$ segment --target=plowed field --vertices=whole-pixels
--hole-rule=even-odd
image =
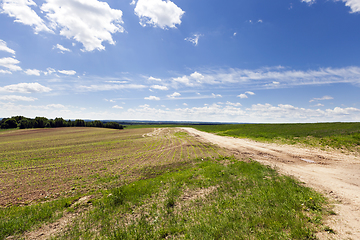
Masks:
[[[32,129],[0,132],[0,206],[7,206],[13,204],[27,204],[40,199],[56,198],[61,195],[67,195],[76,192],[85,192],[117,185],[123,182],[141,178],[142,169],[147,167],[162,166],[183,162],[198,157],[217,157],[221,155],[227,155],[227,151],[208,143],[204,143],[185,133],[174,129],[140,129],[120,130],[97,128],[55,128],[51,129]]]

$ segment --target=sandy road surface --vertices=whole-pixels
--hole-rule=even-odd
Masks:
[[[318,237],[321,239],[360,239],[360,158],[335,152],[328,152],[317,149],[309,149],[283,145],[261,143],[254,141],[229,137],[225,137],[199,131],[192,128],[181,128],[194,136],[204,141],[210,142],[231,150],[237,155],[251,158],[264,164],[270,165],[284,174],[293,176],[303,182],[308,186],[313,188],[323,193],[333,201],[337,215],[330,216],[326,221],[325,224],[335,230],[336,234],[319,233]]]

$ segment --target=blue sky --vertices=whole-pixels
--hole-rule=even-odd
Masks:
[[[50,118],[61,117],[68,119],[161,120],[243,122],[308,122],[360,121],[360,33],[358,29],[360,22],[360,0],[244,0],[240,1],[190,0],[29,0],[0,0],[0,118],[21,115],[29,117],[44,116]]]

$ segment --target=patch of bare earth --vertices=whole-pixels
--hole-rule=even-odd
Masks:
[[[64,212],[62,217],[54,223],[46,224],[39,228],[33,231],[27,232],[24,234],[23,238],[27,240],[43,240],[48,239],[51,237],[55,236],[60,233],[63,232],[70,223],[83,212],[87,211],[88,209],[88,202],[91,198],[93,196],[86,196],[81,198],[72,204],[72,207],[76,208],[79,210],[72,212]],[[12,239],[11,237],[8,239]]]
[[[273,167],[283,174],[289,175],[293,176],[302,182],[327,196],[333,203],[336,215],[332,215],[325,219],[325,224],[335,231],[335,234],[325,232],[321,232],[317,235],[319,239],[360,239],[360,160],[358,157],[334,151],[323,151],[319,149],[311,148],[303,148],[285,145],[262,143],[250,140],[219,136],[214,134],[199,131],[192,128],[181,128],[202,141],[210,142],[233,151],[235,155],[245,156],[262,163]]]

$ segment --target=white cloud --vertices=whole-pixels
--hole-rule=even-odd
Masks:
[[[301,0],[301,2],[304,2],[309,4],[310,5],[316,2],[316,0]]]
[[[183,103],[184,106],[188,106],[188,104],[187,103]]]
[[[76,73],[76,71],[72,70],[60,70],[57,72],[67,75],[75,75]]]
[[[263,23],[263,21],[264,20],[260,19],[259,18],[258,23]]]
[[[116,105],[111,108],[118,109],[123,109],[123,107]]]
[[[151,87],[151,88],[161,90],[168,90],[168,87],[159,85],[154,85],[152,86]]]
[[[242,99],[248,98],[249,97],[245,94],[239,94],[241,95],[236,96]]]
[[[255,70],[243,69],[235,69],[231,68],[226,70],[214,70],[210,69],[201,74],[204,78],[196,81],[190,76],[185,75],[179,78],[173,78],[174,83],[180,82],[189,86],[204,84],[217,85],[226,85],[231,88],[239,84],[246,88],[256,87],[257,89],[280,88],[280,87],[285,88],[304,85],[320,85],[336,83],[350,83],[356,85],[360,85],[360,67],[330,68],[322,68],[318,70],[310,70],[306,71],[296,70],[289,70],[283,67],[277,67],[256,69]],[[269,84],[270,82],[274,84]]]
[[[18,84],[9,85],[2,87],[0,87],[0,92],[11,92],[30,93],[37,93],[50,92],[52,89],[48,87],[46,87],[38,83],[20,83]]]
[[[324,105],[320,103],[319,103],[315,105],[313,106],[315,107],[323,107]]]
[[[111,35],[117,32],[125,32],[121,24],[123,23],[122,18],[122,10],[111,9],[108,3],[95,0],[47,0],[47,2],[42,5],[41,10],[46,12],[46,16],[51,22],[52,29],[60,28],[60,35],[67,37],[69,39],[74,39],[83,44],[84,48],[83,51],[103,50],[106,48],[101,44],[105,41],[111,44],[115,44]]]
[[[52,32],[54,32],[48,28],[45,23],[37,14],[31,7],[32,6],[37,6],[35,2],[31,0],[3,0],[3,4],[1,5],[2,9],[2,13],[8,14],[10,17],[14,17],[16,22],[31,26],[34,28],[35,33],[37,33],[41,31]]]
[[[0,51],[4,51],[12,54],[15,55],[15,51],[12,49],[8,47],[6,42],[0,39]]]
[[[36,98],[23,96],[11,95],[6,95],[4,96],[0,96],[0,100],[11,101],[9,102],[20,101],[34,101],[38,99]]]
[[[158,97],[154,96],[151,96],[143,98],[146,100],[154,100],[158,101],[161,99]]]
[[[136,4],[135,0],[131,0],[133,1],[129,4],[131,5],[135,5]]]
[[[222,95],[218,94],[211,93],[213,94],[211,96],[214,98],[222,98]]]
[[[193,37],[188,37],[183,40],[188,41],[192,43],[196,46],[198,45],[199,38],[204,35],[198,34],[193,34]]]
[[[159,78],[155,78],[151,76],[151,77],[148,78],[148,80],[153,81],[160,81],[158,82],[163,81]]]
[[[320,101],[325,100],[331,100],[334,98],[330,96],[324,96],[320,98],[314,98],[308,102]]]
[[[12,72],[7,70],[4,70],[0,69],[0,73],[5,74],[12,74]]]
[[[181,94],[177,92],[172,93],[174,94],[168,95],[167,96],[167,97],[172,98],[178,97],[182,95]]]
[[[31,75],[40,76],[41,71],[36,69],[26,69],[28,70],[24,71],[27,75]]]
[[[182,76],[184,77],[173,78],[174,81],[177,82],[184,84],[188,86],[193,86],[193,83],[191,83],[189,78],[186,76]]]
[[[109,91],[113,90],[130,89],[142,89],[147,87],[143,85],[133,84],[103,84],[101,85],[94,85],[86,86],[82,85],[77,87],[77,90],[82,92],[85,91],[90,91],[94,92],[101,91]]]
[[[56,70],[52,68],[47,68],[47,72],[44,72],[45,75],[49,75],[56,72]]]
[[[43,108],[48,109],[52,108],[57,109],[62,109],[66,108],[64,105],[60,104],[49,104],[47,105]]]
[[[205,78],[202,74],[195,71],[195,72],[190,75],[190,77],[196,80],[198,81],[196,82],[201,82],[201,80],[203,80]]]
[[[63,46],[59,44],[58,44],[52,48],[55,49],[55,48],[60,50],[61,53],[67,52],[71,52],[71,50],[67,48],[66,48]]]
[[[358,0],[342,0],[345,4],[347,6],[351,8],[351,13],[353,13],[360,12],[360,1]]]
[[[243,105],[240,103],[232,103],[228,101],[227,100],[226,104],[231,106],[238,107]]]
[[[16,59],[11,57],[6,57],[8,58],[1,58],[0,61],[0,66],[7,68],[12,71],[19,71],[23,69],[16,64],[18,64],[21,62]]]
[[[256,94],[250,91],[246,91],[245,94],[251,95],[255,95]]]
[[[159,0],[138,0],[135,9],[135,14],[139,17],[141,26],[151,25],[155,27],[159,27],[163,29],[170,28],[176,28],[176,24],[181,24],[181,17],[185,12],[175,4],[169,0],[165,1]]]

